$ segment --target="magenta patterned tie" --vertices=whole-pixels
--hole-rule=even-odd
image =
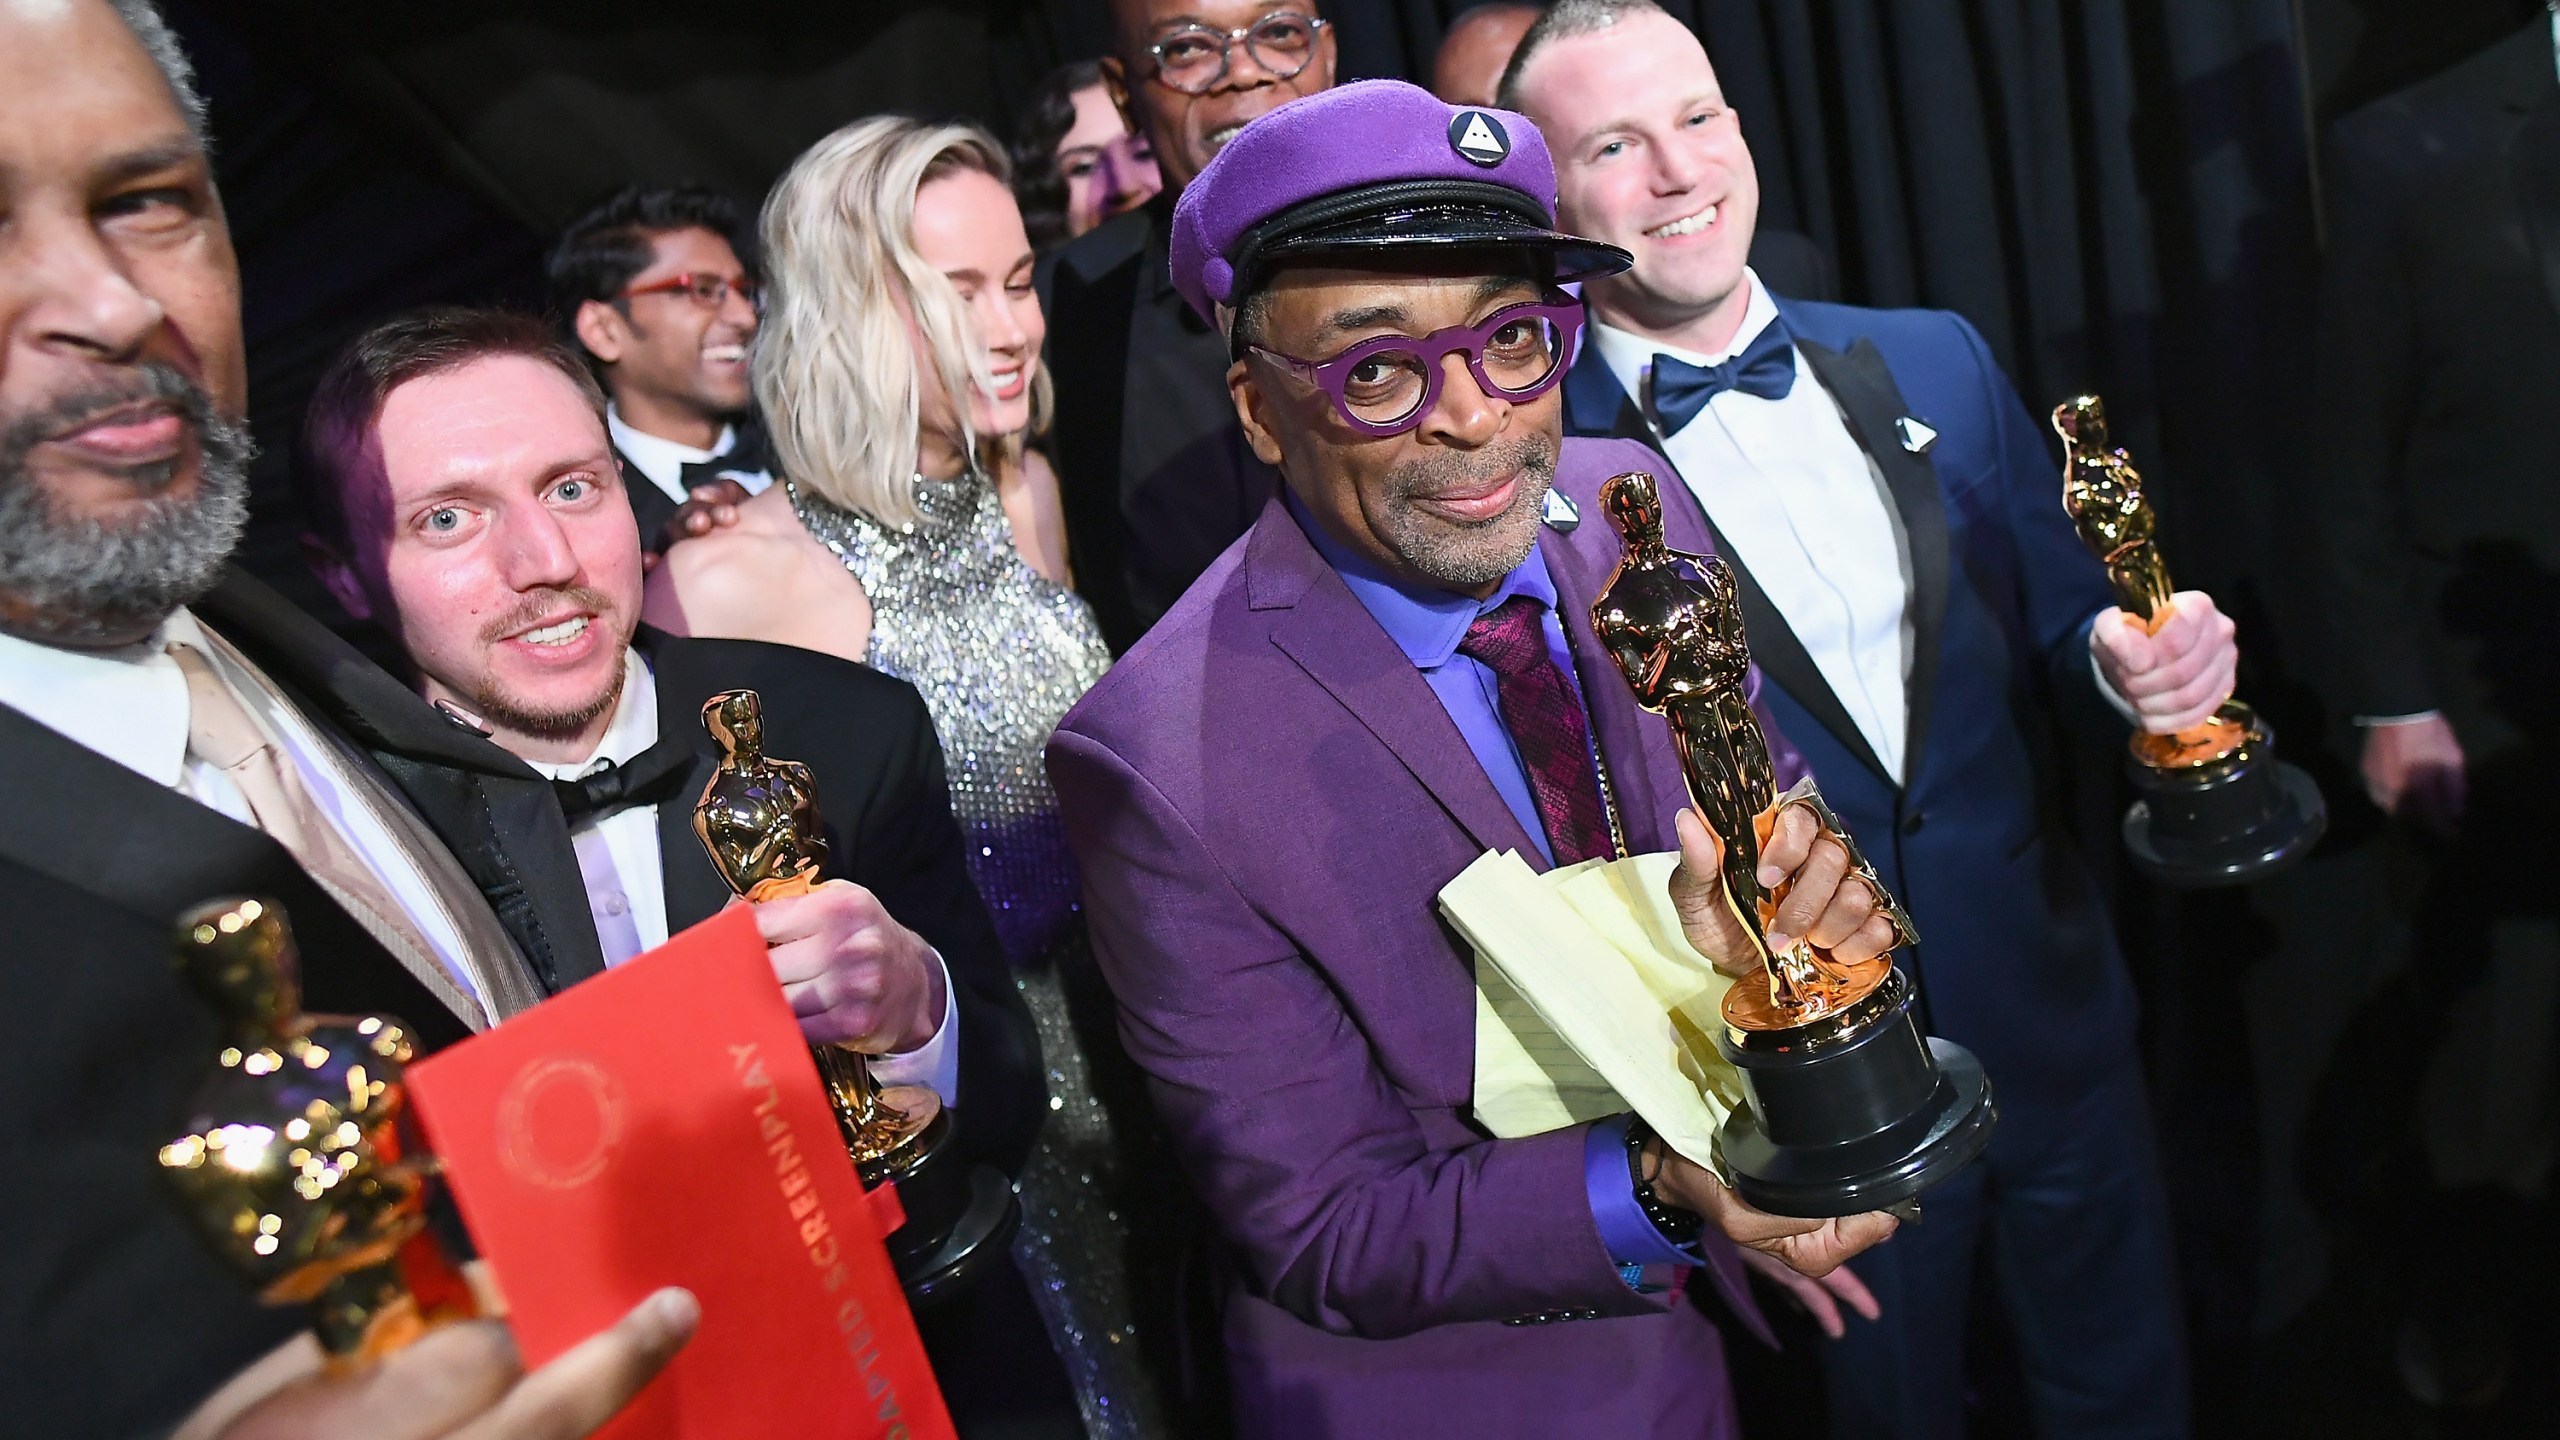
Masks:
[[[1496,672],[1499,709],[1527,768],[1531,791],[1558,867],[1614,854],[1594,769],[1587,719],[1573,688],[1548,649],[1542,623],[1545,605],[1530,596],[1516,596],[1473,622],[1458,649]]]

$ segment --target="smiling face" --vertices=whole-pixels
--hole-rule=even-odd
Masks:
[[[563,762],[585,760],[603,735],[622,684],[624,655],[639,614],[642,573],[637,525],[623,497],[601,420],[573,381],[541,360],[506,353],[402,383],[387,396],[372,432],[376,464],[344,494],[359,596],[350,608],[371,611],[395,632],[420,674],[420,689],[429,699],[447,699],[481,717],[504,747],[526,758]]]
[[[1352,429],[1320,389],[1270,360],[1252,355],[1231,367],[1228,379],[1249,439],[1260,457],[1279,468],[1293,494],[1334,540],[1406,583],[1484,596],[1529,555],[1562,439],[1562,387],[1517,404],[1484,393],[1458,354],[1444,357],[1441,393],[1413,430],[1375,438]],[[1306,268],[1281,271],[1256,305],[1255,344],[1298,359],[1322,362],[1364,340],[1391,333],[1420,338],[1447,327],[1476,324],[1504,306],[1547,298],[1542,286],[1528,279]]]
[[[1107,85],[1153,148],[1164,186],[1178,190],[1198,174],[1242,125],[1290,100],[1332,87],[1336,52],[1330,27],[1317,34],[1313,59],[1293,77],[1279,78],[1253,59],[1250,47],[1240,41],[1231,47],[1226,73],[1203,95],[1186,94],[1158,80],[1150,46],[1176,31],[1200,25],[1225,33],[1253,25],[1264,16],[1285,11],[1320,18],[1315,0],[1115,0],[1113,8],[1118,53],[1101,60]]]
[[[996,389],[972,395],[970,424],[978,436],[1011,435],[1030,426],[1032,372],[1045,338],[1045,321],[1032,282],[1034,255],[1011,189],[980,170],[958,169],[925,184],[917,193],[913,226],[914,243],[921,258],[952,283],[970,314]],[[931,365],[920,364],[920,376],[930,376]]]
[[[580,307],[579,338],[606,366],[606,383],[624,419],[650,433],[692,444],[707,430],[713,438],[726,418],[745,411],[751,402],[748,351],[760,319],[748,297],[733,288],[716,307],[678,290],[633,294],[617,306],[591,301]],[[686,228],[652,236],[653,259],[625,288],[638,292],[685,273],[739,279],[745,271],[727,240],[707,229]]]
[[[1057,170],[1067,190],[1066,229],[1069,237],[1082,235],[1110,218],[1142,204],[1162,189],[1162,179],[1147,140],[1132,133],[1101,82],[1073,92],[1074,126],[1059,140],[1055,155]]]
[[[130,642],[215,581],[245,515],[244,367],[237,266],[204,153],[159,71],[110,7],[92,0],[0,0],[0,628],[52,643],[90,645]]]
[[[1635,258],[1629,273],[1591,284],[1589,296],[1601,318],[1638,333],[1711,352],[1728,343],[1749,296],[1743,281],[1758,204],[1757,175],[1734,112],[1727,106],[1702,46],[1686,26],[1658,12],[1628,14],[1607,29],[1552,42],[1534,54],[1520,80],[1521,101],[1547,141],[1557,165],[1560,228],[1626,248]]]

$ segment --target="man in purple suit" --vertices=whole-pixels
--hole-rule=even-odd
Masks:
[[[1721,1341],[1707,1306],[1758,1330],[1738,1251],[1815,1276],[1892,1232],[1887,1216],[1810,1223],[1755,1212],[1628,1117],[1522,1139],[1492,1140],[1472,1117],[1475,990],[1470,955],[1436,913],[1436,892],[1487,849],[1513,849],[1539,868],[1613,854],[1680,849],[1673,896],[1701,953],[1742,973],[1746,943],[1712,895],[1716,843],[1690,815],[1668,728],[1641,710],[1590,632],[1589,608],[1619,549],[1594,507],[1601,479],[1664,462],[1634,442],[1564,440],[1558,381],[1581,318],[1558,284],[1624,269],[1625,253],[1553,230],[1554,171],[1534,126],[1509,112],[1452,108],[1401,82],[1365,82],[1292,103],[1247,127],[1183,194],[1170,251],[1176,287],[1230,337],[1229,386],[1249,442],[1285,479],[1282,495],[1064,722],[1047,755],[1083,869],[1094,940],[1121,1009],[1122,1034],[1243,1271],[1225,1316],[1238,1419],[1247,1435],[1725,1436],[1734,1428]],[[1775,928],[1863,957],[1886,948],[1891,927],[1808,813],[1790,806],[1764,855],[1763,880],[1796,882]],[[1802,765],[1777,741],[1782,784]],[[1694,520],[1674,544],[1709,548]]]

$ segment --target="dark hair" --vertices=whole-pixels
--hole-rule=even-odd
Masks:
[[[619,303],[616,298],[654,259],[654,236],[689,229],[704,229],[724,239],[752,271],[751,246],[738,205],[726,195],[698,183],[669,186],[626,186],[566,226],[544,261],[550,303],[572,345],[576,345],[573,325],[580,306],[589,301]]]
[[[346,486],[374,461],[367,455],[372,431],[389,396],[405,383],[496,356],[521,356],[546,364],[570,380],[600,417],[605,409],[605,395],[581,358],[539,317],[501,309],[443,305],[408,312],[373,325],[347,344],[324,370],[309,401],[292,475],[309,534],[343,554],[351,549],[344,499]]]
[[[1033,92],[1010,148],[1014,171],[1013,188],[1034,251],[1044,251],[1068,239],[1068,187],[1058,164],[1058,146],[1075,124],[1074,93],[1102,82],[1098,61],[1084,60],[1064,64],[1050,73]]]

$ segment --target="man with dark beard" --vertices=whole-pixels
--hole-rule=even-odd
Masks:
[[[1669,729],[1641,711],[1587,621],[1620,549],[1594,507],[1605,476],[1666,465],[1639,443],[1561,439],[1560,379],[1581,311],[1557,286],[1624,269],[1626,253],[1553,230],[1554,171],[1535,129],[1516,114],[1445,106],[1414,86],[1379,80],[1308,97],[1247,126],[1185,192],[1171,231],[1173,283],[1229,343],[1227,381],[1244,435],[1285,486],[1252,527],[1064,721],[1047,755],[1081,867],[1096,949],[1121,1009],[1123,1035],[1205,1200],[1245,1268],[1225,1314],[1237,1414],[1248,1435],[1730,1436],[1734,1414],[1709,1296],[1757,1331],[1735,1241],[1762,1264],[1819,1276],[1892,1231],[1887,1216],[1797,1222],[1756,1212],[1622,1115],[1523,1139],[1492,1139],[1473,1119],[1472,964],[1434,908],[1439,889],[1488,849],[1509,849],[1539,869],[1624,853],[1681,851],[1671,893],[1700,954],[1740,974],[1753,962],[1716,893],[1714,843],[1691,816]],[[1775,928],[1866,958],[1891,944],[1891,926],[1801,805],[1778,815],[1760,878],[1793,881]],[[1783,785],[1801,764],[1769,726]],[[1672,543],[1709,549],[1694,526]]]
[[[146,0],[0,0],[0,798],[0,910],[10,921],[0,965],[0,1010],[19,1021],[0,1061],[0,1385],[12,1434],[212,1433],[523,1436],[583,1435],[635,1393],[691,1333],[699,1309],[681,1290],[653,1295],[619,1324],[527,1378],[499,1322],[453,1326],[356,1375],[322,1379],[302,1313],[266,1307],[215,1256],[162,1186],[153,1158],[220,1043],[221,1020],[170,965],[173,920],[188,907],[234,893],[279,899],[298,928],[312,1009],[396,1012],[432,1045],[489,1024],[598,965],[566,834],[546,785],[493,745],[454,724],[226,563],[246,513],[238,272],[204,151],[202,107],[175,41]]]

